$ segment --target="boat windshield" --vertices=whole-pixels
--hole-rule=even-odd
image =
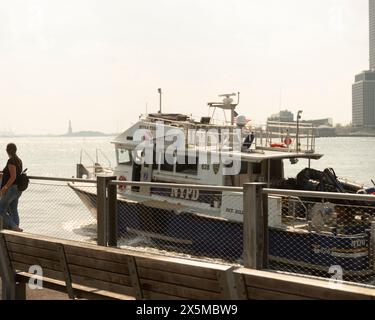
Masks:
[[[130,165],[132,164],[132,160],[131,153],[130,151],[124,148],[117,148],[117,161],[119,165]]]

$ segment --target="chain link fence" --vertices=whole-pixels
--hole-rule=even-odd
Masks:
[[[117,223],[116,235],[118,247],[127,249],[235,265],[243,265],[244,237],[244,228],[243,193],[238,189],[214,187],[207,188],[195,186],[152,184],[135,185],[128,182],[126,187],[115,181],[117,197],[115,214]],[[326,199],[276,194],[270,193],[266,197],[268,222],[268,250],[267,255],[268,269],[307,276],[315,276],[371,285],[375,285],[375,201],[370,201]],[[88,183],[76,183],[64,181],[32,179],[28,190],[22,194],[19,204],[21,226],[25,232],[64,239],[96,243],[98,239],[98,198],[96,182]]]
[[[375,229],[375,203],[362,201],[326,199],[302,198],[290,196],[278,196],[268,195],[268,265],[270,269],[293,273],[323,277],[352,282],[375,285],[374,233]]]
[[[25,232],[44,236],[48,236],[71,240],[90,242],[95,242],[97,237],[96,224],[96,218],[92,212],[82,203],[82,201],[72,189],[68,182],[64,182],[32,179],[28,188],[22,195],[19,201],[20,226]],[[87,191],[87,199],[91,199],[95,202],[96,194],[96,183],[86,183],[81,186],[82,189]]]
[[[216,191],[205,191],[189,188],[168,188],[156,185],[152,187],[132,187],[132,195],[118,196],[118,220],[119,246],[123,248],[196,259],[201,259],[223,263],[240,263],[242,258],[243,244],[243,226],[241,221],[242,209],[242,193],[236,193]],[[230,210],[234,216],[237,209],[238,222],[224,217]]]

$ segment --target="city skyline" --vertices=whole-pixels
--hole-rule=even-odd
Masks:
[[[351,88],[353,74],[368,68],[368,17],[367,0],[356,1],[350,0],[318,0],[313,2],[296,0],[234,1],[230,3],[220,0],[213,5],[208,1],[180,1],[162,0],[150,3],[143,0],[136,2],[112,0],[110,5],[105,1],[72,0],[56,3],[44,0],[23,1],[16,0],[0,2],[0,62],[2,70],[0,77],[0,104],[5,111],[2,120],[7,128],[19,134],[58,134],[66,131],[66,124],[70,118],[78,129],[108,132],[122,131],[137,120],[140,113],[158,111],[158,87],[164,88],[163,104],[166,112],[192,113],[197,118],[207,114],[206,102],[217,99],[217,94],[241,91],[241,101],[238,112],[254,120],[255,124],[264,123],[269,115],[286,108],[294,112],[303,108],[305,119],[332,117],[336,123],[349,123],[351,119]],[[15,122],[13,112],[18,116]]]

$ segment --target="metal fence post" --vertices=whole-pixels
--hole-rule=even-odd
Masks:
[[[264,269],[267,258],[265,252],[267,252],[268,222],[268,214],[264,214],[263,207],[263,195],[262,188],[267,185],[264,183],[249,183],[244,185],[243,200],[244,215],[243,228],[243,253],[244,267],[259,270]]]
[[[110,187],[109,182],[116,179],[116,177],[98,176],[97,179],[97,244],[101,246],[108,246],[109,240],[109,231],[112,231],[113,226],[109,226],[113,221],[113,215],[114,217],[113,208],[118,204],[112,199],[116,198],[113,193],[113,187],[110,192],[107,192]],[[113,234],[111,234],[111,241],[113,244]],[[110,219],[110,211],[112,211],[112,216]],[[117,238],[117,227],[116,229],[115,235]]]
[[[371,226],[371,236],[372,254],[372,258],[373,270],[375,273],[375,221],[372,221]]]
[[[262,269],[268,269],[269,259],[269,220],[268,222],[269,216],[269,195],[265,193],[263,193],[263,187],[260,188],[260,196],[262,200],[261,203],[261,207],[263,226],[263,252],[262,250],[263,258],[263,264]]]
[[[117,201],[117,186],[115,185],[109,184],[108,187],[108,206],[107,204],[108,212],[108,218],[107,223],[108,237],[107,235],[108,246],[116,247],[117,245],[118,222]],[[114,177],[110,180],[114,180],[117,178],[115,177]]]

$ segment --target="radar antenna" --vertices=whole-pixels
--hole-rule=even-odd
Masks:
[[[222,102],[209,102],[208,105],[210,108],[214,108],[212,116],[213,117],[217,108],[222,109],[224,114],[225,120],[226,121],[227,121],[226,117],[225,110],[230,110],[231,114],[231,125],[234,125],[234,120],[237,115],[235,111],[235,109],[238,105],[240,101],[240,92],[236,93],[223,94],[219,95],[220,98],[224,98]],[[231,97],[234,97],[237,96],[237,103],[234,103],[234,99]]]

